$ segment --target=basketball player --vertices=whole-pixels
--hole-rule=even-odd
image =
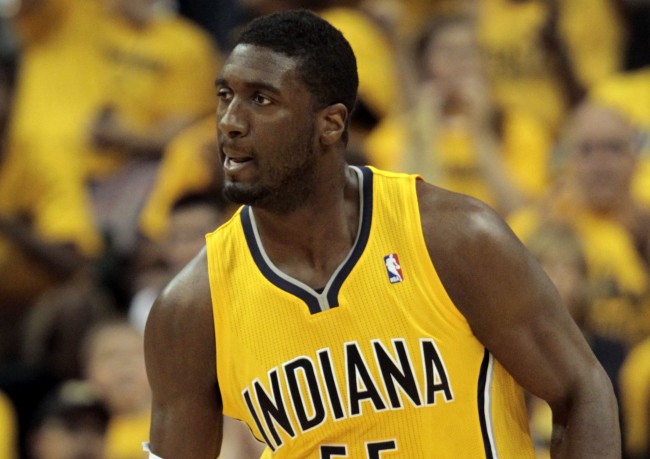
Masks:
[[[146,358],[153,395],[153,413],[149,448],[151,458],[214,459],[220,450],[223,414],[243,420],[266,446],[263,458],[534,458],[528,430],[522,388],[549,402],[554,416],[553,458],[619,458],[620,444],[616,405],[610,383],[546,276],[500,218],[479,201],[439,189],[417,177],[346,165],[344,159],[349,115],[354,105],[358,80],[353,52],[341,34],[326,22],[307,11],[294,11],[258,18],[244,30],[216,82],[218,133],[228,199],[244,205],[229,222],[207,236],[206,248],[171,282],[154,305],[146,329]]]

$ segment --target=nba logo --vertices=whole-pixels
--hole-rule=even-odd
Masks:
[[[395,252],[384,257],[385,265],[390,283],[397,283],[403,281],[403,276],[401,266],[399,262],[398,256]]]

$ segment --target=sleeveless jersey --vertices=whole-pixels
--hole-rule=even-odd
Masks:
[[[231,220],[206,237],[216,339],[216,363],[224,414],[245,421],[256,437],[269,445],[263,457],[292,458],[490,458],[535,458],[529,433],[522,389],[472,334],[469,325],[450,300],[429,257],[422,232],[414,176],[384,172],[370,167],[355,168],[360,180],[360,225],[354,246],[321,292],[317,291],[278,270],[262,248],[252,208],[244,205]]]

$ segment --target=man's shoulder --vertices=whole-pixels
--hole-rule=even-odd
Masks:
[[[461,224],[465,230],[479,230],[495,224],[500,224],[502,220],[492,208],[483,202],[468,195],[461,194],[438,187],[422,180],[417,180],[416,191],[423,225],[428,222],[434,223],[437,228],[455,227]]]
[[[154,306],[161,312],[175,314],[188,309],[195,309],[210,302],[210,294],[206,250],[204,247],[200,253],[171,280],[161,293]]]
[[[422,228],[427,247],[432,256],[454,256],[459,253],[463,253],[469,256],[481,254],[487,248],[503,244],[510,244],[514,239],[512,232],[503,219],[498,215],[496,211],[483,202],[472,197],[443,189],[418,179],[417,192]]]

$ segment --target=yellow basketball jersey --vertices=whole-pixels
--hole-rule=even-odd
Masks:
[[[288,276],[275,267],[261,246],[253,209],[244,205],[227,224],[207,236],[208,261],[216,335],[217,369],[224,414],[246,421],[257,438],[269,445],[264,457],[291,458],[502,458],[535,458],[528,428],[522,390],[476,338],[448,296],[430,260],[422,233],[414,176],[384,172],[369,167],[355,168],[360,180],[360,223],[355,245],[321,292]]]

